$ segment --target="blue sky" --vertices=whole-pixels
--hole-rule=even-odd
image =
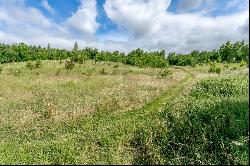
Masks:
[[[82,47],[87,46],[96,47],[100,49],[128,51],[137,47],[143,48],[147,50],[154,50],[163,49],[170,51],[184,52],[193,49],[211,49],[228,40],[248,40],[249,18],[249,0],[0,0],[0,42],[5,42],[9,43],[18,42],[27,42],[31,44],[36,44],[45,45],[45,43],[50,43],[56,47],[70,48],[74,42],[72,41],[78,41]]]
[[[43,0],[26,0],[26,4],[37,8],[43,12],[43,14],[57,22],[61,22],[66,20],[67,19],[72,16],[72,14],[76,12],[80,4],[80,0],[47,0],[47,3],[52,7],[55,12],[56,13],[52,14],[42,5]],[[237,0],[236,4],[229,8],[225,8],[225,7],[229,2],[233,2],[235,0],[218,0],[210,7],[212,8],[211,12],[206,13],[206,15],[214,17],[217,17],[223,15],[233,14],[243,10],[247,9],[248,7],[245,0]],[[103,7],[105,0],[97,0],[97,12],[98,10],[97,22],[101,25],[98,30],[96,34],[101,34],[117,30],[117,25],[110,20],[107,16]],[[191,8],[187,7],[180,11],[178,8],[185,0],[172,0],[170,5],[167,9],[167,11],[178,14],[179,13],[192,13],[204,10],[208,7],[209,8],[208,4],[204,1],[200,3],[201,4],[197,7]],[[199,3],[199,0],[192,0],[195,1],[194,3]]]

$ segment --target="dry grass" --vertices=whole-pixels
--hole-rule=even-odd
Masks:
[[[157,114],[163,111],[164,106],[168,105],[177,110],[181,110],[186,109],[185,104],[190,100],[180,100],[184,90],[188,93],[193,84],[197,81],[206,77],[212,76],[216,77],[216,74],[210,75],[208,73],[209,66],[185,67],[170,67],[169,70],[173,73],[172,77],[167,78],[163,78],[158,75],[163,69],[141,68],[129,66],[120,63],[117,69],[117,63],[101,62],[96,64],[92,61],[88,61],[81,65],[77,64],[73,70],[66,70],[63,63],[61,64],[57,61],[44,61],[41,68],[30,70],[26,68],[24,63],[1,64],[3,70],[0,77],[0,164],[133,164],[135,156],[129,142],[133,137],[134,133],[143,126],[153,126],[160,122]],[[232,66],[222,71],[221,75],[236,74],[242,70],[242,72],[248,73],[245,68],[237,68],[237,70],[231,70]],[[99,72],[103,70],[103,67],[105,72]]]
[[[184,78],[185,74],[182,70],[172,69],[174,71],[173,78],[169,79],[159,78],[158,73],[161,69],[141,68],[133,67],[120,64],[118,68],[114,68],[115,63],[103,62],[94,64],[91,60],[82,65],[77,65],[73,70],[69,71],[65,70],[62,65],[57,61],[44,61],[41,69],[30,70],[25,67],[25,63],[15,63],[2,65],[4,68],[0,78],[0,93],[1,125],[7,123],[11,120],[11,124],[19,129],[29,124],[33,121],[42,117],[51,119],[55,122],[59,122],[84,116],[97,111],[105,111],[108,113],[118,113],[142,107],[143,105],[162,93],[170,86],[178,82]],[[20,76],[15,76],[9,72],[16,69],[22,70]],[[103,67],[108,74],[102,76],[99,72]]]

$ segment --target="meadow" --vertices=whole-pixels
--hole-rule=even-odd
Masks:
[[[66,69],[67,60],[42,60],[34,67],[28,62],[0,63],[0,164],[244,164],[248,164],[248,153],[249,121],[248,117],[249,97],[249,71],[247,64],[237,63],[224,63],[202,64],[191,66],[168,66],[163,68],[142,66],[133,66],[118,62],[87,60],[81,63],[75,63],[71,70]]]

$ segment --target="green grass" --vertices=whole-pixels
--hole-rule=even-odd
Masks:
[[[177,99],[171,104],[166,106],[164,110],[158,114],[161,123],[155,125],[145,126],[135,132],[134,137],[130,143],[136,150],[134,164],[172,164],[177,165],[182,164],[209,165],[213,164],[220,165],[234,164],[247,165],[249,151],[248,147],[249,127],[249,111],[248,76],[244,74],[238,76],[230,76],[204,79],[195,84],[187,94]]]
[[[235,70],[225,69],[219,76],[208,72],[209,66],[185,67],[171,67],[167,70],[172,72],[171,77],[158,77],[163,69],[142,68],[127,66],[123,64],[104,62],[95,64],[92,60],[81,65],[77,64],[72,70],[66,70],[63,63],[56,61],[42,61],[42,67],[30,70],[22,63],[4,64],[0,78],[0,164],[158,164],[178,164],[199,163],[199,159],[190,157],[191,153],[201,155],[200,161],[204,164],[228,163],[245,164],[248,160],[248,155],[245,131],[248,131],[246,117],[248,110],[248,93],[241,93],[247,90],[248,81],[246,68],[242,66]],[[229,145],[231,149],[226,149],[226,155],[233,156],[233,159],[225,158],[224,149],[210,152],[204,150],[206,147],[200,138],[203,133],[199,130],[195,136],[187,132],[191,130],[201,128],[201,120],[204,115],[212,117],[206,129],[214,129],[209,127],[210,123],[221,125],[217,119],[229,118],[232,125],[228,130],[229,134],[212,132],[211,136],[217,136],[223,139],[228,135],[234,138],[223,142],[224,144]],[[167,151],[169,138],[190,148],[183,151]],[[212,83],[228,95],[220,95],[217,89],[206,88]],[[182,140],[181,135],[190,135],[190,139]],[[20,70],[20,75],[15,75],[11,71]],[[189,127],[189,121],[196,123]],[[198,147],[203,151],[194,152]],[[223,80],[230,89],[224,87]],[[195,143],[194,137],[198,138],[198,143]],[[234,137],[231,131],[237,131]],[[208,157],[213,154],[214,158]]]

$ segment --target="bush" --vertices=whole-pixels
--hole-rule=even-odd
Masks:
[[[171,77],[173,73],[172,72],[172,71],[166,68],[162,70],[159,72],[160,77],[165,78]]]
[[[38,60],[38,61],[33,62],[29,61],[26,63],[26,67],[31,70],[38,68],[40,68],[42,65],[41,61]]]
[[[70,60],[66,60],[65,63],[65,69],[70,70],[71,70],[75,67],[75,63],[74,62]]]
[[[26,67],[31,70],[34,68],[33,63],[29,61],[26,63]]]
[[[221,68],[220,67],[215,65],[216,64],[211,64],[211,65],[209,69],[209,73],[219,73],[217,74],[221,73]]]
[[[240,67],[247,65],[248,64],[244,61],[240,61]]]
[[[234,95],[234,96],[239,95],[239,96],[244,95],[246,95],[248,91],[248,81],[246,77],[242,77],[232,78],[228,77],[230,78],[214,78],[203,80],[196,84],[192,89],[190,93],[190,95],[194,97],[209,96],[213,96],[228,97]]]
[[[40,68],[42,66],[42,62],[39,60],[37,61],[35,61],[34,66],[36,68]]]

